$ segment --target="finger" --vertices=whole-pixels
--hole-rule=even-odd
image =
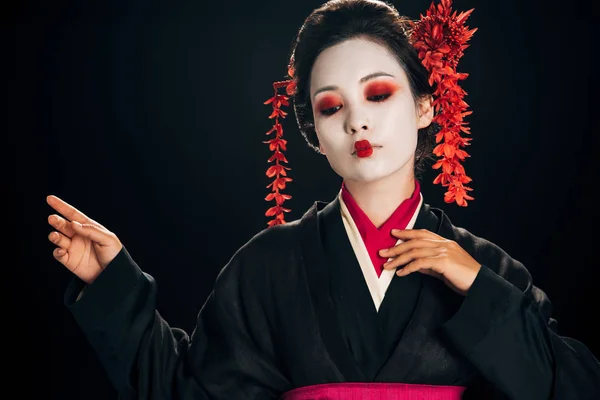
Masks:
[[[59,216],[55,214],[53,214],[48,217],[49,224],[59,231],[64,235],[70,238],[73,236],[74,232],[70,222]]]
[[[405,240],[418,239],[428,239],[426,238],[432,239],[443,240],[443,237],[437,234],[425,229],[406,229],[402,230],[396,229],[392,229],[391,233],[395,237]]]
[[[54,231],[49,234],[48,239],[53,243],[59,247],[63,249],[67,249],[69,248],[71,243],[71,239],[62,234],[58,232]]]
[[[64,265],[67,266],[68,260],[69,255],[67,250],[58,247],[56,248],[55,248],[53,252],[53,256],[60,262]]]
[[[88,238],[94,242],[101,246],[111,245],[115,242],[115,237],[113,233],[109,232],[104,229],[93,224],[81,224],[76,221],[72,221],[71,224],[76,233]]]
[[[397,276],[405,276],[413,272],[419,271],[427,269],[437,272],[441,273],[438,269],[438,263],[440,259],[439,255],[434,256],[423,258],[419,258],[413,261],[408,264],[403,268],[396,271]]]
[[[393,269],[419,259],[438,256],[441,253],[446,251],[446,249],[442,247],[427,247],[423,248],[414,248],[383,264],[384,269]]]
[[[83,213],[61,199],[53,195],[49,195],[46,199],[48,204],[54,209],[70,221],[77,221],[81,223],[89,223],[90,219]]]
[[[434,277],[438,279],[443,279],[443,275],[431,269],[423,268],[422,268],[417,271],[417,272]]]
[[[416,239],[412,240],[409,240],[396,245],[389,249],[384,249],[380,250],[379,254],[383,257],[388,257],[386,258],[394,257],[411,250],[414,248],[433,247],[440,247],[444,241],[443,240],[423,239]]]

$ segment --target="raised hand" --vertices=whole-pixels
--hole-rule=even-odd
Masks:
[[[58,247],[53,252],[54,257],[68,269],[85,282],[91,284],[122,249],[122,244],[116,235],[97,222],[88,217],[80,211],[54,195],[49,195],[46,199],[47,203],[59,213],[48,216],[48,223],[57,230],[49,234],[48,239]]]
[[[403,266],[395,272],[399,276],[405,276],[416,271],[433,276],[444,281],[446,285],[457,293],[465,296],[473,283],[482,265],[477,261],[457,243],[424,229],[418,230],[406,229],[408,230],[392,230],[392,234],[403,242],[389,249],[380,250],[380,256],[393,259],[384,264],[384,269],[392,269]]]

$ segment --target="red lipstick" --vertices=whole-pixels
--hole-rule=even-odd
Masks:
[[[361,158],[368,157],[373,154],[373,150],[372,146],[368,140],[361,140],[356,142],[355,142],[354,146],[356,150],[357,156]]]

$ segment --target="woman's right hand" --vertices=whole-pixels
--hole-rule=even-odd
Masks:
[[[92,283],[121,250],[123,246],[115,234],[59,198],[50,194],[46,199],[48,204],[59,213],[48,216],[48,222],[56,231],[51,232],[48,237],[51,242],[58,246],[53,252],[54,257],[75,275],[88,284]]]

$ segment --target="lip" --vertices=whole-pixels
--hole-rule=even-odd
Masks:
[[[383,146],[374,144],[370,147],[374,149],[376,148],[380,148]],[[350,154],[353,156],[355,156],[357,152],[357,150],[355,150]]]

